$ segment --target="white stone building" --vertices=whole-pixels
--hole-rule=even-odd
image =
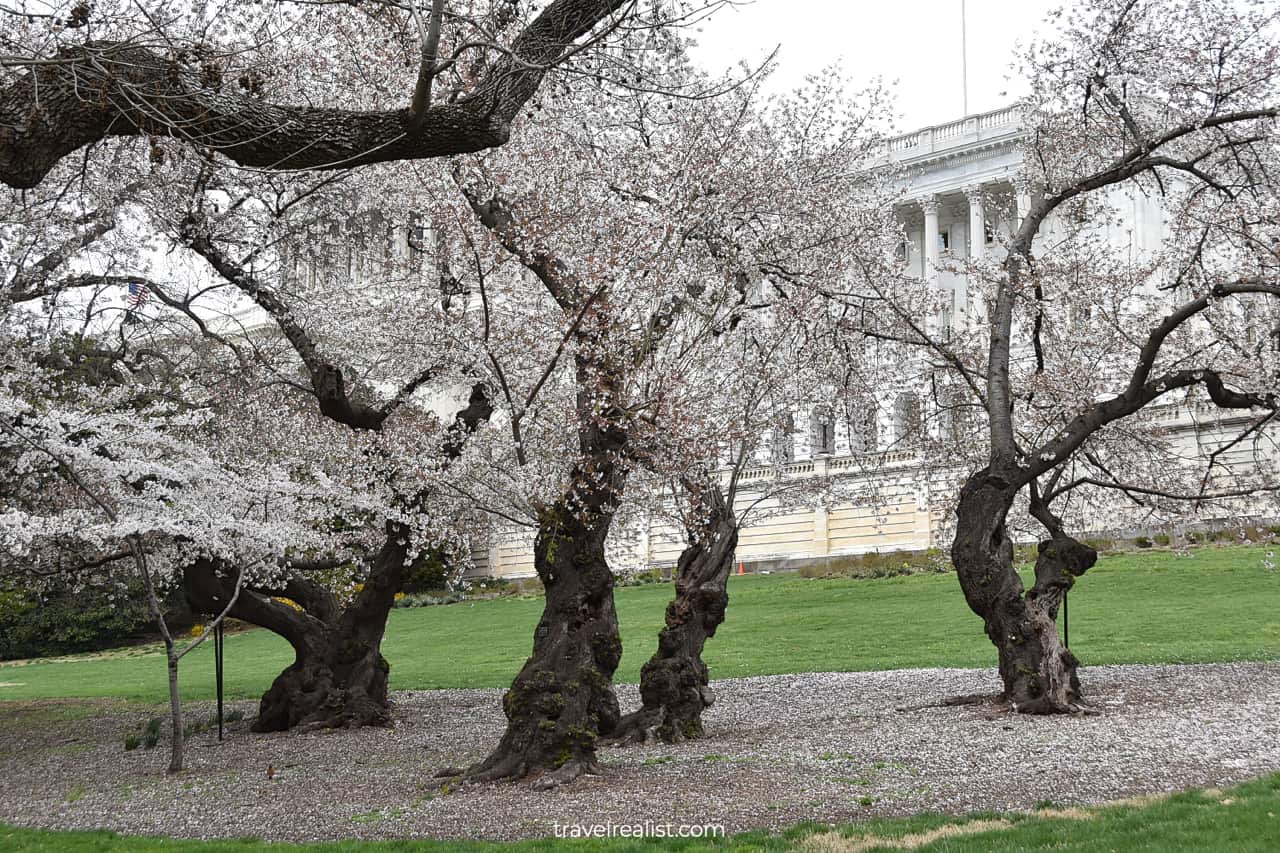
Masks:
[[[760,467],[744,472],[739,507],[752,503],[760,494],[752,485],[776,479],[834,479],[852,491],[875,494],[858,501],[825,500],[786,507],[767,499],[742,529],[737,556],[749,569],[798,567],[843,555],[882,551],[919,551],[946,545],[946,531],[959,474],[914,450],[907,439],[924,417],[924,400],[903,390],[854,427],[820,407],[794,415],[795,432],[761,441]],[[904,134],[889,141],[887,155],[904,169],[909,184],[897,212],[907,236],[900,256],[911,272],[931,281],[940,291],[942,308],[931,324],[960,336],[982,319],[982,304],[971,296],[965,276],[947,270],[948,256],[977,258],[992,250],[1000,233],[1008,234],[1029,208],[1033,189],[1019,183],[1022,126],[1015,106]],[[1211,406],[1175,405],[1150,412],[1179,456],[1195,461],[1232,440],[1249,421],[1249,413],[1223,412]],[[1159,248],[1167,227],[1157,200],[1120,188],[1108,200],[1121,215],[1118,222],[1104,225],[1107,241],[1139,258]],[[673,565],[684,544],[684,532],[669,522],[656,519],[638,524],[611,544],[613,567],[624,571]],[[516,577],[532,575],[532,530],[499,532],[475,549],[473,575]],[[1233,472],[1277,467],[1272,434],[1261,431],[1225,452],[1218,482],[1229,482]],[[1121,499],[1098,506],[1081,534],[1133,533],[1151,528],[1147,512]],[[1267,500],[1253,504],[1252,515],[1274,517]],[[1052,235],[1055,224],[1051,219],[1043,230]],[[866,462],[875,453],[874,473]]]

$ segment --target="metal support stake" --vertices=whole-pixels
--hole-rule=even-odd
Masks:
[[[1068,592],[1064,590],[1063,596],[1062,607],[1063,635],[1063,643],[1064,647],[1069,648],[1069,630],[1068,607]]]
[[[224,683],[223,679],[224,669],[224,632],[223,623],[220,619],[215,627],[214,639],[217,710],[218,740],[223,741],[224,711]]]

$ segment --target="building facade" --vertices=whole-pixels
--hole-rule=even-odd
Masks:
[[[761,440],[756,467],[742,472],[738,509],[750,508],[740,535],[737,557],[749,570],[794,568],[867,552],[919,551],[949,546],[949,522],[962,471],[929,458],[911,438],[925,427],[928,402],[915,392],[903,388],[854,419],[835,417],[829,404],[794,414],[792,428]],[[985,319],[983,306],[963,274],[950,270],[954,259],[981,259],[1015,228],[1032,204],[1034,188],[1021,182],[1023,129],[1018,108],[1010,107],[903,134],[888,141],[884,157],[900,168],[907,185],[895,212],[906,234],[898,256],[908,270],[938,290],[940,310],[927,322],[945,335],[962,335]],[[1249,425],[1249,413],[1224,412],[1210,405],[1188,403],[1162,407],[1145,414],[1177,457],[1193,462],[1219,451],[1217,480],[1228,484],[1236,474],[1280,463],[1271,432],[1260,430],[1243,441],[1236,438]],[[685,531],[667,519],[651,517],[629,521],[610,542],[611,563],[618,572],[673,566],[685,544]],[[1158,250],[1168,228],[1159,202],[1133,190],[1118,189],[1106,200],[1119,215],[1101,226],[1109,244],[1139,259]],[[472,576],[522,577],[533,575],[532,530],[496,529],[474,548]],[[1081,534],[1129,535],[1153,529],[1150,509],[1120,497],[1084,513]],[[1266,498],[1247,509],[1255,517],[1274,517]],[[794,481],[798,498],[770,497],[769,492],[785,493],[779,481]],[[1041,232],[1050,239],[1059,224],[1050,219]],[[1031,542],[1036,536],[1030,529],[1021,537]],[[1212,511],[1203,522],[1213,525]]]

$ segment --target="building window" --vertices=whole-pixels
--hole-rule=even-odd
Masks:
[[[894,254],[896,261],[901,264],[906,264],[909,260],[909,244],[908,240],[904,239],[897,243]]]
[[[733,467],[737,465],[739,461],[739,457],[745,447],[742,442],[738,440],[728,440],[722,445],[723,449],[721,460],[724,465],[729,467]]]
[[[443,310],[448,311],[454,298],[459,296],[466,297],[470,295],[469,287],[453,275],[448,263],[440,263],[439,268],[439,285],[441,296],[441,306]],[[467,303],[463,301],[464,309]]]
[[[831,455],[835,454],[835,428],[834,421],[829,412],[821,409],[813,411],[811,426],[811,456]]]
[[[922,417],[920,401],[917,395],[909,392],[903,392],[896,397],[894,407],[894,430],[895,448],[900,449],[912,447],[916,445],[919,439],[922,422]]]
[[[873,400],[866,399],[853,401],[849,410],[849,434],[850,450],[852,454],[869,453],[874,452],[877,448],[877,410]]]
[[[1091,322],[1093,315],[1093,306],[1088,303],[1075,303],[1068,307],[1068,317],[1070,325],[1077,329],[1087,327]]]
[[[993,245],[995,241],[995,231],[990,223],[984,221],[983,227],[984,233],[984,240],[986,245]]]
[[[428,226],[423,216],[414,214],[411,218],[408,230],[407,241],[412,252],[424,255],[427,251],[427,245],[430,235]]]
[[[938,241],[938,246],[940,253],[945,253],[951,250],[951,231],[949,226],[939,228]]]
[[[794,420],[791,414],[787,414],[783,420],[772,428],[771,461],[775,464],[786,464],[794,461]]]
[[[966,399],[964,393],[954,387],[942,389],[937,398],[939,413],[939,438],[957,445],[962,443],[968,428],[965,403]]]

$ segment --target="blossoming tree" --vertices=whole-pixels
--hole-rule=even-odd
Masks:
[[[464,335],[484,346],[473,362],[489,367],[495,402],[509,431],[509,450],[489,450],[500,463],[474,478],[488,508],[503,504],[506,519],[532,518],[535,568],[546,590],[546,606],[534,633],[533,652],[503,700],[509,727],[495,752],[464,775],[483,780],[534,775],[550,786],[594,769],[597,737],[613,732],[621,716],[610,682],[621,652],[606,543],[634,471],[643,467],[675,474],[703,488],[711,461],[699,439],[725,423],[716,416],[738,401],[707,407],[700,397],[726,368],[734,337],[751,333],[741,317],[755,306],[754,281],[773,276],[790,289],[802,281],[854,273],[858,260],[880,256],[891,241],[888,215],[870,194],[840,190],[874,183],[862,159],[873,149],[880,99],[851,107],[829,86],[769,108],[752,85],[738,86],[711,98],[673,98],[665,91],[716,90],[714,85],[678,83],[654,94],[604,85],[598,89],[549,90],[540,113],[504,148],[460,162],[452,175],[462,194],[432,217],[448,232],[450,270],[481,303]],[[661,62],[662,73],[697,80],[676,40],[648,34],[630,46],[636,64]],[[723,616],[722,596],[714,594],[696,603],[692,619],[707,631]],[[731,538],[717,538],[704,583],[721,587]],[[700,639],[672,663],[706,687]],[[696,726],[701,703],[685,728]]]
[[[929,319],[930,289],[897,275],[865,293],[877,316],[849,323],[852,338],[889,338],[925,354],[931,374],[956,395],[934,409],[964,411],[975,442],[957,448],[956,458],[970,461],[959,495],[951,555],[966,599],[997,649],[1005,700],[1019,712],[1048,713],[1082,709],[1076,657],[1062,644],[1054,623],[1062,596],[1097,559],[1093,550],[1067,533],[1071,496],[1106,488],[1149,499],[1224,499],[1274,487],[1261,479],[1215,487],[1207,471],[1171,463],[1171,449],[1146,411],[1155,403],[1179,403],[1196,394],[1220,409],[1247,412],[1246,437],[1274,418],[1277,402],[1271,358],[1231,329],[1273,314],[1278,288],[1275,230],[1280,17],[1261,6],[1173,0],[1089,0],[1058,16],[1062,36],[1031,48],[1023,67],[1032,92],[1026,101],[1023,180],[1029,200],[992,252],[980,260],[952,262],[967,277],[976,305],[965,334],[952,335]],[[1168,226],[1162,244],[1143,253],[1108,229],[1120,204],[1151,203]],[[1035,586],[1026,590],[1015,568],[1010,516],[1018,500],[1049,533],[1040,547]]]

